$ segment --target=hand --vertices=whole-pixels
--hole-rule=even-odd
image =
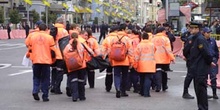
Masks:
[[[173,60],[171,60],[171,64],[175,64],[175,61]]]
[[[212,67],[215,67],[216,65],[213,61],[211,64]]]
[[[132,69],[134,67],[131,65],[130,64],[129,69]]]

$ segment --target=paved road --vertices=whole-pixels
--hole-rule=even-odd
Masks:
[[[31,94],[32,88],[32,71],[30,67],[23,67],[21,64],[22,59],[26,50],[24,43],[24,39],[13,39],[11,40],[0,40],[0,97],[0,110],[197,110],[196,99],[190,100],[186,100],[181,97],[182,94],[184,77],[186,73],[185,62],[178,58],[175,64],[172,64],[172,69],[175,71],[168,74],[171,79],[168,83],[169,84],[169,88],[167,92],[163,92],[157,93],[153,91],[151,93],[152,97],[148,98],[141,97],[131,91],[128,91],[129,97],[123,97],[119,99],[115,98],[115,91],[113,88],[110,93],[105,92],[104,81],[105,73],[96,72],[96,76],[95,89],[91,89],[86,86],[86,101],[81,102],[81,101],[76,102],[72,102],[65,94],[60,95],[56,95],[50,94],[50,101],[45,103],[41,101],[34,101]],[[220,106],[220,100],[214,100],[210,99],[209,102],[210,110],[219,110]],[[62,88],[63,92],[65,92],[66,75],[62,84]],[[194,90],[192,85],[189,90],[191,94],[195,96]],[[207,92],[211,93],[211,89],[209,87]],[[217,94],[220,96],[220,89]],[[95,34],[96,37],[98,34]]]

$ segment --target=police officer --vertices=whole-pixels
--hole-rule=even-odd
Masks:
[[[210,37],[210,33],[212,32],[211,29],[208,28],[208,27],[204,27],[206,28],[203,28],[203,34],[205,38],[206,38],[209,45],[209,50],[212,57],[212,61],[216,64],[216,66],[211,68],[211,71],[209,72],[211,83],[211,87],[213,92],[213,96],[211,96],[215,99],[218,99],[218,97],[216,93],[217,89],[217,88],[216,84],[217,85],[216,79],[217,80],[216,76],[218,72],[218,67],[217,63],[219,58],[219,52],[218,47],[216,43],[215,39]]]
[[[182,97],[185,99],[194,99],[194,97],[193,96],[189,94],[188,89],[190,85],[191,81],[192,83],[193,78],[191,74],[187,71],[187,72],[184,82],[184,88]],[[184,33],[183,34],[181,37],[181,39],[184,43],[184,48],[187,44],[188,46],[188,40],[191,40],[192,38],[191,32],[190,25],[187,25],[187,31]],[[187,59],[188,55],[186,55],[185,57],[184,55],[186,62],[186,67],[190,66],[188,64],[188,57]]]
[[[193,35],[192,39],[189,40],[187,45],[184,48],[183,52],[188,58],[188,64],[189,64],[188,68],[188,72],[192,74],[193,79],[194,83],[194,88],[196,93],[197,101],[198,106],[199,110],[208,110],[208,106],[207,89],[207,84],[208,72],[211,66],[215,66],[216,65],[212,62],[212,58],[209,51],[208,43],[202,34],[201,35],[200,28],[202,27],[202,23],[192,22],[190,24],[191,29],[191,34]]]

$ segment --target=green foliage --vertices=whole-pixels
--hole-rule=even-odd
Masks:
[[[51,23],[55,23],[56,19],[57,19],[57,15],[54,13],[48,13],[48,23],[50,24]],[[42,19],[44,22],[45,24],[46,22],[46,13],[45,12],[41,13],[43,14]]]
[[[10,22],[14,24],[18,24],[21,20],[22,19],[21,15],[20,15],[18,10],[16,9],[11,9],[9,12],[9,14]]]
[[[37,10],[32,10],[33,16],[33,23],[35,23],[40,20],[40,17],[38,12],[35,11]]]
[[[4,11],[2,7],[0,7],[0,23],[4,23]]]

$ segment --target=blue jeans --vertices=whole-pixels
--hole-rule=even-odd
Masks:
[[[144,96],[150,96],[150,92],[151,82],[153,75],[152,73],[140,73],[140,81],[141,87],[140,94]]]
[[[46,64],[33,64],[33,94],[37,94],[39,91],[39,90],[41,86],[41,90],[43,93],[42,97],[43,99],[48,97],[48,93],[50,84],[50,65]]]
[[[77,98],[81,99],[85,98],[85,82],[84,84],[85,80],[85,76],[87,72],[86,69],[79,69],[81,70],[77,70],[69,73],[68,78],[68,79],[70,82],[70,86],[72,93],[72,98],[75,99],[79,99]]]
[[[128,71],[129,67],[127,66],[116,66],[112,67],[114,68],[114,82],[116,90],[119,91],[125,92],[126,91],[127,81],[128,75]]]
[[[216,82],[217,78],[218,77],[216,77],[218,73],[218,64],[217,64],[218,60],[216,58],[212,59],[215,61],[213,62],[217,65],[214,67],[211,67],[211,71],[209,72],[211,83],[211,85],[212,89],[216,89],[217,87],[217,80]]]
[[[126,89],[130,89],[133,85],[134,90],[138,90],[138,87],[139,77],[138,73],[133,67],[128,74],[128,88]]]

